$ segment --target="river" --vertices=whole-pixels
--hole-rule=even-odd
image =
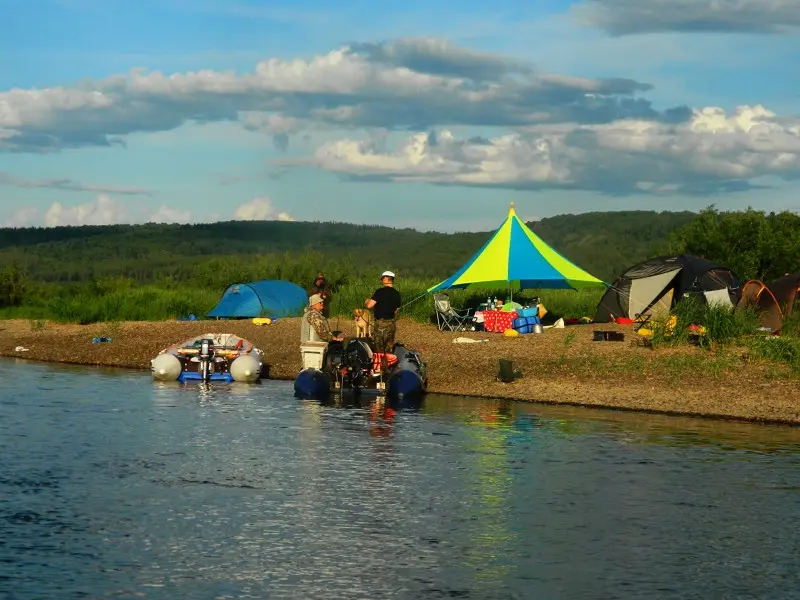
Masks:
[[[50,365],[0,359],[0,598],[11,600],[99,598],[194,599],[261,598],[800,598],[800,429],[430,395],[420,407],[395,410],[380,403],[338,406],[294,399],[290,382],[265,381],[257,385],[185,386],[155,383],[146,372]]]

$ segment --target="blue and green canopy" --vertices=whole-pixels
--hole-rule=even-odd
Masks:
[[[501,288],[520,289],[577,289],[593,287],[607,287],[605,283],[580,268],[551,248],[518,218],[512,201],[506,220],[479,251],[452,276],[429,289],[428,293],[448,289],[497,289]]]

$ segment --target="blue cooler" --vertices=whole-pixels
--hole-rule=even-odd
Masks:
[[[513,320],[512,327],[516,330],[521,334],[531,333],[533,329],[533,325],[540,324],[540,320],[538,316],[530,316],[522,317],[522,316]]]
[[[518,317],[538,317],[538,306],[531,307],[518,309],[517,308]]]

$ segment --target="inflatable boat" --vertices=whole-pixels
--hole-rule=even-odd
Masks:
[[[151,362],[151,371],[154,378],[163,381],[177,381],[182,382],[195,380],[206,382],[212,381],[253,383],[260,379],[263,362],[263,353],[250,342],[233,334],[223,333],[207,333],[174,345],[161,351]]]
[[[295,397],[322,400],[333,394],[368,394],[396,399],[409,399],[421,397],[427,390],[428,379],[426,366],[418,353],[400,344],[395,344],[391,353],[374,352],[365,339],[351,339],[346,346],[341,342],[301,342],[301,354],[303,358],[303,367],[294,382]]]

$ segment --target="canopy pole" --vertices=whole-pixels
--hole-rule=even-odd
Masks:
[[[509,302],[513,304],[513,286],[509,285]],[[509,213],[512,213],[516,214],[515,211],[515,205],[514,201],[511,201],[510,204]]]

